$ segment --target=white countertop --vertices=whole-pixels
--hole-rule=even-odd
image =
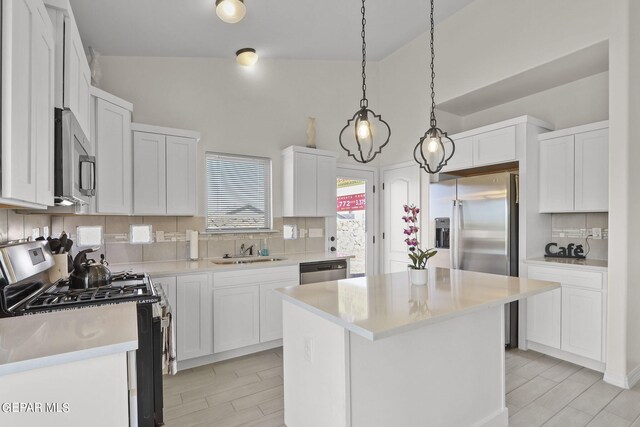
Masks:
[[[560,287],[559,283],[432,267],[429,271],[429,283],[425,286],[410,286],[408,272],[349,279],[278,289],[284,299],[370,340],[380,339],[479,310],[500,305]]]
[[[11,374],[33,369],[63,364],[106,355],[126,352],[138,349],[137,315],[136,303],[124,303],[87,308],[0,319],[0,376]]]
[[[567,258],[545,257],[541,257],[539,258],[534,258],[525,260],[525,263],[531,265],[540,265],[564,267],[583,270],[608,271],[608,261],[604,260],[586,259],[573,259]]]
[[[222,258],[215,258],[203,259],[195,261],[161,261],[136,263],[116,264],[111,264],[109,267],[112,272],[132,270],[135,273],[147,273],[152,276],[174,275],[178,274],[223,271],[244,270],[249,269],[296,265],[306,262],[314,262],[353,258],[353,255],[338,253],[309,253],[305,254],[293,254],[289,255],[281,254],[272,254],[265,258],[285,258],[280,261],[259,262],[239,264],[216,264],[214,261]]]

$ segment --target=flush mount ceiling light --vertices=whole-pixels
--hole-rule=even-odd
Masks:
[[[455,144],[453,140],[448,137],[447,133],[438,128],[435,115],[435,91],[434,87],[435,76],[434,61],[435,57],[434,48],[434,0],[431,0],[430,19],[430,43],[431,61],[430,65],[431,77],[431,101],[430,128],[419,141],[414,150],[414,158],[421,168],[430,174],[436,174],[443,168],[452,157],[455,151]]]
[[[362,98],[360,102],[360,108],[347,123],[340,133],[339,140],[341,147],[352,157],[359,163],[367,163],[371,161],[379,154],[389,141],[391,132],[389,125],[378,115],[368,108],[368,100],[366,96],[366,35],[365,0],[362,0],[361,12],[362,16],[362,29],[361,33],[362,43]]]
[[[219,18],[224,22],[233,24],[238,22],[242,20],[246,13],[246,7],[244,4],[244,0],[216,0],[216,13]]]
[[[251,48],[245,48],[237,51],[236,56],[237,63],[241,65],[246,67],[250,67],[256,64],[258,60],[258,56],[255,49]]]

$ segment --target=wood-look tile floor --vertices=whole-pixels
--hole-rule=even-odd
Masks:
[[[640,426],[640,384],[630,390],[625,390],[606,383],[602,380],[603,374],[535,352],[515,349],[506,352],[506,403],[509,410],[509,427],[524,426],[530,427],[541,426],[566,427],[570,426],[611,427]]]
[[[609,427],[626,426],[640,427],[640,384],[630,390],[624,390],[601,381],[603,374],[531,351],[516,350],[506,351],[506,402],[509,409],[509,426],[541,426],[605,426]],[[225,426],[240,426],[279,427],[284,425],[283,404],[282,349],[278,348],[256,354],[182,371],[176,375],[164,377],[165,423],[166,427]]]
[[[242,426],[279,427],[284,425],[283,396],[282,348],[272,350],[182,371],[173,376],[164,376],[165,426],[170,427],[223,427]]]

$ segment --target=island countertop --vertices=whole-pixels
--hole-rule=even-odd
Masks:
[[[70,310],[65,310],[26,316],[19,316],[0,319],[0,376],[16,373],[32,369],[64,364],[86,359],[138,349],[137,316],[136,303],[124,303]]]
[[[458,270],[452,270],[434,267],[429,269],[429,280],[426,286],[411,285],[407,272],[348,279],[277,289],[284,299],[371,341],[398,334],[485,308],[497,306],[561,287],[559,283]]]

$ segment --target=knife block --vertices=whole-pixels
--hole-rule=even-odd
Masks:
[[[66,279],[69,275],[68,266],[69,268],[68,258],[68,254],[64,253],[65,254],[53,254],[54,266],[49,269],[49,278],[52,283],[57,281],[61,279]]]

